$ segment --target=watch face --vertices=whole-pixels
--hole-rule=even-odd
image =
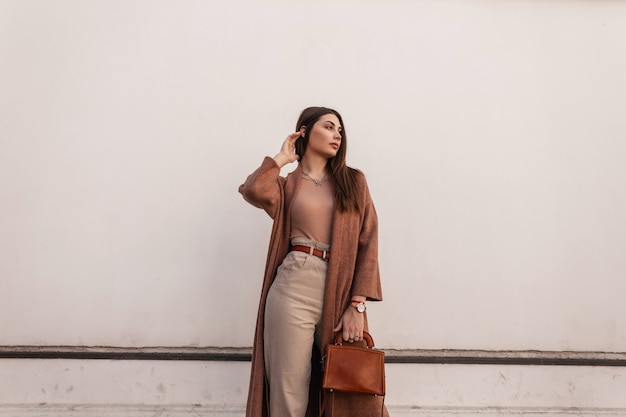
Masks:
[[[356,308],[359,313],[361,313],[365,312],[366,308],[365,304],[358,304],[357,303]]]

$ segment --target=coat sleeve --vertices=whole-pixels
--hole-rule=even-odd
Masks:
[[[377,215],[364,175],[363,178],[363,213],[358,241],[358,250],[352,288],[352,295],[362,295],[373,301],[382,301],[382,295],[378,257],[378,222]]]
[[[281,197],[285,179],[280,176],[280,168],[273,158],[265,157],[260,167],[256,169],[253,173],[249,175],[243,184],[239,186],[239,191],[245,200],[254,206],[265,210],[270,217],[275,218],[278,212],[278,207],[282,200]]]

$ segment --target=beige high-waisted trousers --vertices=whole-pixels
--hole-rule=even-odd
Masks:
[[[327,268],[327,262],[318,257],[302,252],[290,251],[277,270],[277,274],[267,296],[264,332],[264,356],[267,376],[270,388],[270,417],[305,417],[309,395],[309,386],[311,374],[311,354],[314,341],[319,346],[319,326],[322,316],[323,300]],[[292,238],[291,245],[304,245],[327,251],[330,246],[303,238]]]

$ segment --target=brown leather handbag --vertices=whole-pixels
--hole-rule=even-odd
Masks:
[[[385,396],[384,352],[374,348],[374,341],[370,334],[364,331],[363,339],[366,343],[365,347],[354,344],[343,344],[341,333],[336,336],[334,344],[329,344],[326,349],[326,353],[322,361],[323,365],[323,381],[322,386],[325,391],[360,394],[368,394],[376,396]]]

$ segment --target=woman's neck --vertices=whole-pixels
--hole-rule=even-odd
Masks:
[[[309,155],[305,155],[302,159],[301,164],[303,171],[307,174],[315,178],[320,178],[324,177],[327,173],[327,159],[322,157],[320,158],[310,157],[306,157]]]

